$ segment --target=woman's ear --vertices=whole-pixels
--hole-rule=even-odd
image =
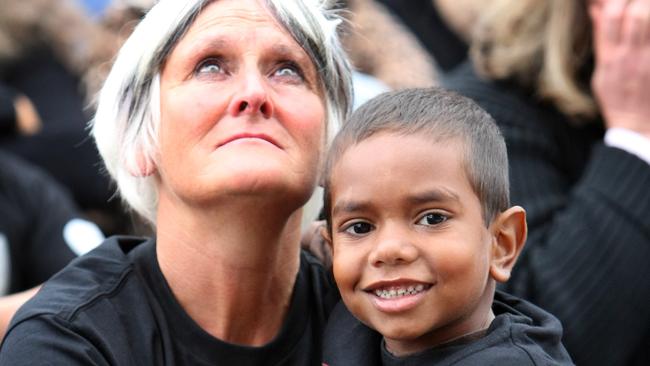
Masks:
[[[511,272],[524,245],[527,235],[526,212],[521,206],[514,206],[499,214],[494,220],[490,228],[493,236],[492,245],[492,255],[490,267],[490,276],[499,282],[506,282],[510,277]]]
[[[129,172],[132,176],[141,178],[149,176],[156,172],[156,167],[151,158],[150,158],[139,149],[136,156],[136,167],[129,164],[128,168]]]

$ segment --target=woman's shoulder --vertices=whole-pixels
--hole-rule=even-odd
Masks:
[[[132,351],[138,349],[146,351],[146,357],[155,357],[154,350],[146,348],[154,344],[152,340],[155,335],[156,320],[148,301],[148,292],[139,279],[129,252],[136,248],[143,248],[153,243],[143,239],[120,237],[111,237],[98,247],[87,254],[75,260],[44,284],[40,291],[20,309],[12,321],[5,337],[0,358],[0,363],[6,360],[18,365],[31,364],[41,357],[46,357],[51,364],[82,365],[114,362],[118,364],[142,364],[136,362]]]
[[[43,284],[39,292],[18,311],[13,323],[39,315],[50,314],[62,319],[72,320],[82,310],[97,303],[98,299],[109,296],[114,297],[121,291],[125,290],[124,283],[130,279],[132,270],[132,261],[127,253],[137,246],[152,245],[144,238],[114,236],[107,239],[95,249],[71,262],[63,269]]]

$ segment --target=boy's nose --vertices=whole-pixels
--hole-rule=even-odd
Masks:
[[[381,266],[390,265],[390,266],[407,264],[411,263],[417,259],[419,255],[418,248],[411,242],[407,236],[396,233],[393,235],[379,235],[377,242],[369,256],[370,264],[377,267]]]

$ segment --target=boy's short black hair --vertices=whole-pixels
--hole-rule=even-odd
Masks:
[[[471,185],[480,200],[486,225],[490,223],[496,215],[509,207],[509,185],[507,152],[505,142],[493,118],[473,101],[456,93],[439,88],[414,88],[384,93],[372,99],[357,109],[339,131],[332,144],[326,160],[323,178],[324,192],[324,214],[331,231],[331,197],[330,182],[332,169],[346,150],[377,133],[386,132],[407,135],[419,134],[431,139],[431,143],[438,143],[452,139],[460,139],[464,146],[463,164]]]

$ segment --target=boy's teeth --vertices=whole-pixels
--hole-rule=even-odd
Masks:
[[[394,287],[379,289],[374,290],[374,294],[379,297],[386,299],[416,294],[424,290],[424,285],[418,284],[419,285],[404,287]]]

